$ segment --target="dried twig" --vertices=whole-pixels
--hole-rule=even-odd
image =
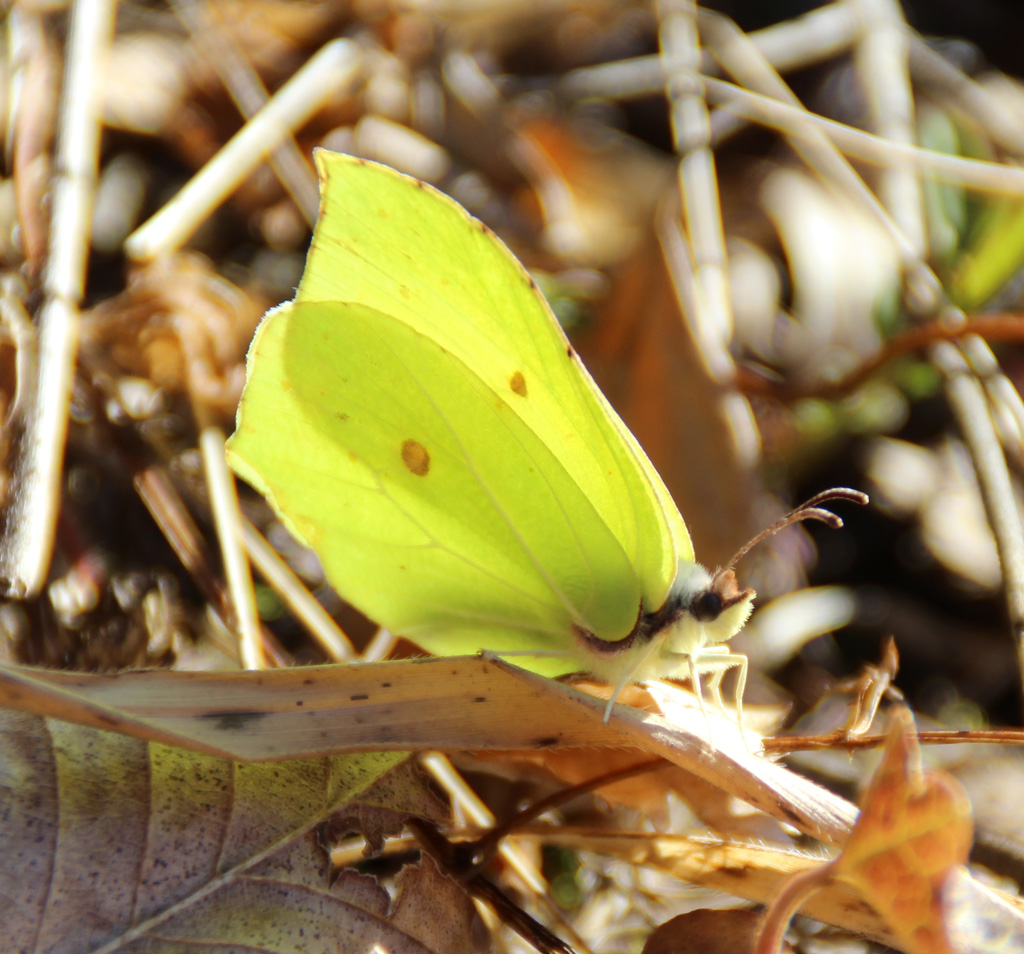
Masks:
[[[60,490],[72,384],[77,349],[79,305],[83,294],[101,129],[100,97],[105,55],[112,41],[116,4],[112,0],[79,0],[73,5],[58,135],[48,258],[44,280],[46,300],[39,314],[38,375],[30,398],[25,431],[14,466],[13,487],[0,554],[0,579],[7,594],[24,598],[37,595],[43,588],[49,568],[61,495]]]
[[[125,240],[127,255],[138,260],[148,260],[176,250],[189,239],[196,229],[278,145],[359,75],[362,60],[359,48],[353,40],[341,39],[330,42],[314,55],[190,181],[170,202]]]

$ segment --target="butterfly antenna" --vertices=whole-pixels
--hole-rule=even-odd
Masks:
[[[861,505],[869,504],[868,494],[849,488],[833,488],[820,492],[759,533],[738,550],[727,565],[727,569],[731,569],[753,548],[766,539],[788,526],[806,520],[816,520],[824,523],[835,530],[843,526],[842,519],[830,511],[822,508],[818,505],[831,500],[843,500]]]

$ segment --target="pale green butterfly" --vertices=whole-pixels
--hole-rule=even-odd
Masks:
[[[581,364],[528,273],[488,228],[435,189],[378,164],[318,149],[322,206],[297,297],[266,314],[249,351],[245,388],[228,454],[234,470],[266,497],[291,531],[318,553],[331,584],[365,615],[435,654],[530,652],[524,667],[551,676],[585,669],[617,686],[673,674],[686,664],[699,699],[701,672],[710,672],[715,695],[724,669],[738,667],[737,704],[742,698],[747,658],[721,645],[745,625],[755,591],[739,588],[731,568],[712,574],[696,562],[686,527],[659,475]],[[829,497],[860,498],[856,491],[836,490],[818,496],[765,533],[808,516],[840,526],[838,518],[814,505]]]

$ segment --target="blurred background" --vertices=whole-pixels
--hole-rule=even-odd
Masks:
[[[381,161],[442,188],[495,230],[532,272],[594,376],[647,450],[678,502],[701,561],[714,568],[799,501],[833,485],[868,491],[870,507],[836,504],[844,530],[804,524],[784,531],[743,558],[738,577],[759,592],[755,618],[731,645],[750,656],[749,720],[778,732],[830,732],[847,722],[855,675],[879,664],[905,695],[923,728],[1021,724],[1024,551],[1021,534],[1024,208],[1024,90],[1019,73],[1024,8],[1013,0],[689,3],[684,0],[75,0],[10,0],[0,6],[0,109],[5,161],[0,183],[0,558],[0,660],[79,670],[252,668],[226,531],[222,437],[233,429],[248,343],[263,312],[294,294],[318,207],[311,152],[317,145]],[[258,495],[240,486],[246,549],[257,567],[255,637],[269,665],[296,665],[413,651],[382,634],[326,585],[316,557],[293,542]],[[538,853],[556,903],[575,912],[583,934],[641,940],[687,889],[643,869],[551,848]],[[1007,882],[1024,883],[1024,832],[1019,831],[1020,758],[977,746],[928,750],[970,789],[977,832],[974,856]],[[762,820],[737,817],[724,793],[679,780],[636,787],[613,824],[714,827],[760,837]],[[464,766],[501,818],[542,789],[533,770],[513,763]],[[843,751],[793,758],[799,769],[852,798],[872,763]],[[594,771],[568,761],[544,766],[564,785]],[[325,615],[298,608],[307,589]],[[676,792],[702,817],[683,814]]]

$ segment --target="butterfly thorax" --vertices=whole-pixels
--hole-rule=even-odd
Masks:
[[[754,589],[741,590],[733,571],[729,569],[712,574],[699,564],[687,561],[680,563],[676,578],[662,607],[652,612],[640,611],[634,630],[621,640],[606,640],[579,627],[575,632],[587,659],[587,668],[599,676],[614,679],[625,670],[632,670],[632,680],[639,681],[671,675],[686,665],[686,657],[699,653],[702,647],[727,641],[743,627],[751,613]]]

